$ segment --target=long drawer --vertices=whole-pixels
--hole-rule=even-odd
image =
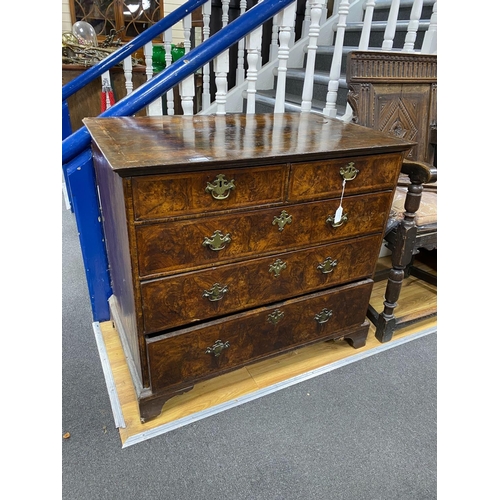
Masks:
[[[341,337],[346,329],[360,325],[364,322],[369,299],[373,284],[373,280],[365,280],[354,284],[350,284],[231,316],[167,334],[146,339],[152,390],[157,391],[178,384],[186,384],[197,379],[230,370],[273,354],[327,338]]]
[[[349,240],[327,245],[323,245],[300,251],[295,251],[199,271],[191,272],[141,283],[141,291],[144,327],[144,332],[148,334],[266,304],[340,284],[354,281],[362,278],[371,277],[380,247],[380,235],[373,235],[353,240]]]
[[[171,274],[180,270],[184,272],[244,259],[257,255],[266,255],[340,240],[367,234],[381,233],[385,225],[393,193],[388,191],[372,194],[345,197],[342,203],[344,219],[335,224],[334,216],[340,204],[339,198],[320,202],[303,203],[226,215],[138,225],[136,231],[139,275],[143,278],[164,274]]]
[[[178,174],[142,176],[132,178],[132,191],[134,203],[134,215],[136,220],[150,220],[175,217],[192,214],[214,212],[231,209],[279,203],[284,201],[287,164],[262,168],[244,169],[223,169],[219,171],[197,172]]]

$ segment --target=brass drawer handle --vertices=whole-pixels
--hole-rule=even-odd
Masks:
[[[219,283],[215,283],[211,288],[209,291],[205,290],[201,297],[207,297],[209,301],[217,301],[221,300],[228,291],[228,287],[224,285],[220,285]]]
[[[343,178],[344,180],[349,181],[355,179],[357,175],[360,171],[354,167],[354,162],[350,162],[344,167],[340,168],[340,174]]]
[[[273,271],[275,277],[279,276],[281,272],[282,271],[287,268],[287,263],[281,260],[282,259],[278,259],[270,266],[269,271],[271,274]]]
[[[338,261],[337,259],[333,260],[331,257],[327,257],[324,262],[318,265],[317,268],[319,270],[324,274],[327,274],[333,272],[334,268],[338,265]]]
[[[283,312],[279,310],[275,310],[274,312],[270,313],[267,317],[267,322],[271,323],[275,325],[284,318],[284,314]]]
[[[216,230],[211,237],[205,237],[203,242],[203,246],[208,246],[211,250],[218,251],[224,249],[226,245],[231,242],[231,238],[229,233],[223,236],[221,231]]]
[[[333,311],[325,308],[322,311],[314,316],[314,319],[318,321],[319,325],[325,323],[329,320],[333,313]]]
[[[207,181],[207,186],[204,190],[208,193],[211,193],[212,197],[217,200],[222,200],[228,198],[231,190],[235,188],[234,179],[230,181],[227,181],[224,174],[218,174],[215,179],[213,183]]]
[[[329,215],[326,220],[327,223],[330,223],[333,228],[339,227],[343,225],[348,219],[348,214],[344,213],[340,218],[339,220],[335,221],[335,216],[333,215]]]
[[[230,346],[229,341],[223,342],[221,340],[217,340],[211,347],[207,347],[204,353],[211,354],[215,357],[219,357],[222,351],[229,348]]]
[[[274,225],[278,224],[279,231],[283,231],[284,228],[286,224],[291,224],[292,220],[292,216],[288,214],[285,210],[283,210],[280,215],[279,217],[275,216],[272,223]]]

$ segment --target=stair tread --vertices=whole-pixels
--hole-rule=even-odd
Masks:
[[[257,91],[256,96],[256,101],[264,102],[268,104],[273,104],[275,101],[275,91],[272,89],[268,90],[261,90]],[[296,108],[297,111],[300,111],[301,103],[301,97],[293,94],[285,94],[285,106]],[[313,99],[311,105],[312,111],[322,113],[324,107],[326,103],[319,100]],[[340,115],[344,114],[345,110],[345,106],[338,104],[337,106],[338,114]]]
[[[371,25],[371,31],[385,31],[387,25],[387,21],[373,21]],[[347,31],[354,31],[361,30],[363,26],[363,22],[347,22],[345,29]],[[396,24],[396,30],[407,29],[410,20],[398,20]],[[420,31],[425,30],[429,27],[430,21],[428,20],[420,20],[418,30]]]
[[[287,68],[287,78],[299,80],[304,80],[305,72],[305,68]],[[329,72],[323,71],[315,71],[314,76],[314,83],[320,83],[318,84],[328,85],[329,81]],[[340,76],[339,83],[339,87],[343,87],[347,86],[345,74]]]

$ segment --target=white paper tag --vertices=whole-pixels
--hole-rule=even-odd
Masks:
[[[342,206],[339,206],[336,211],[335,214],[334,219],[334,223],[338,223],[341,219],[343,211],[343,210]]]

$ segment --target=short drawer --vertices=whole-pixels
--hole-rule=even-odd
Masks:
[[[393,189],[400,172],[402,156],[399,152],[398,154],[389,154],[330,160],[325,160],[291,164],[288,200],[292,202],[325,198],[342,195],[344,177],[346,179],[344,195],[356,194],[387,189]]]
[[[135,220],[149,220],[176,217],[183,215],[220,211],[237,208],[284,202],[285,181],[287,170],[287,165],[276,165],[259,168],[245,169],[225,169],[200,172],[164,175],[149,175],[132,178],[132,189]]]
[[[173,385],[180,384],[227,371],[268,356],[310,343],[342,335],[342,331],[360,325],[364,322],[369,299],[373,284],[372,280],[366,280],[348,285],[260,308],[171,333],[147,339],[147,349],[152,391],[156,392]]]
[[[374,235],[282,254],[173,276],[145,282],[140,285],[141,290],[144,330],[148,334],[199,321],[221,316],[319,290],[368,277],[372,275],[380,249],[381,239],[379,235]]]
[[[335,224],[333,218],[341,200],[335,199],[312,203],[305,203],[219,216],[141,225],[136,227],[138,263],[140,276],[144,278],[164,273],[184,272],[244,259],[328,243],[357,236],[377,233],[381,234],[385,225],[392,197],[392,191],[344,198],[342,205],[345,219]]]

